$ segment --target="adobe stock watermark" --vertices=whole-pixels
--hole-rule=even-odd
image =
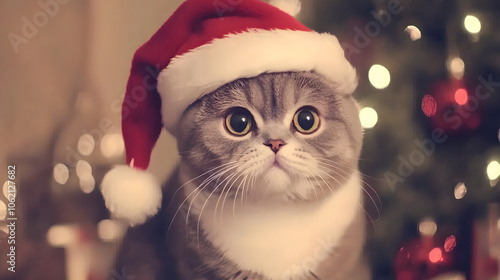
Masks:
[[[371,16],[375,19],[366,23],[363,30],[358,27],[354,27],[355,34],[353,40],[353,45],[345,42],[340,42],[341,47],[344,49],[345,55],[349,60],[353,54],[357,55],[361,53],[362,49],[366,48],[371,42],[373,38],[378,36],[382,31],[382,29],[386,27],[391,23],[393,16],[401,13],[404,9],[404,8],[400,0],[389,0],[387,3],[386,9],[378,12],[374,10],[370,11]],[[411,2],[413,0],[407,0],[407,2]]]
[[[384,177],[390,188],[394,191],[396,183],[402,183],[415,172],[416,168],[423,164],[427,158],[435,152],[437,144],[443,144],[449,137],[442,128],[436,127],[431,132],[431,136],[421,141],[417,139],[414,143],[416,147],[411,151],[407,157],[400,155],[397,158],[399,162],[396,174],[390,171],[384,172]],[[496,90],[500,85],[500,81],[494,82],[492,73],[486,78],[480,76],[476,77],[479,82],[474,91],[474,94],[468,96],[468,102],[461,106],[455,104],[453,108],[447,109],[443,114],[443,119],[445,123],[449,124],[454,131],[462,125],[464,119],[470,118],[472,112],[478,110],[481,101],[487,100]]]
[[[62,5],[69,3],[72,0],[39,0],[38,3],[40,10],[37,11],[29,18],[25,16],[21,18],[22,24],[21,31],[20,35],[14,32],[9,32],[7,36],[15,53],[18,54],[20,50],[19,47],[24,44],[28,44],[29,40],[33,38],[38,34],[39,30],[47,25],[50,19],[54,17],[58,14],[60,10]]]

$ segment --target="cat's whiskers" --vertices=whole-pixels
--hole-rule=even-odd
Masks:
[[[197,188],[190,193],[190,194],[186,196],[177,209],[172,218],[167,229],[167,233],[168,233],[175,219],[179,213],[180,211],[184,206],[187,200],[196,192]],[[214,168],[209,171],[206,172],[199,176],[194,179],[190,180],[182,185],[176,192],[189,183],[200,177],[205,174],[212,171],[218,168]],[[234,168],[238,165],[233,162],[231,163],[223,164],[226,165],[222,167],[226,168]],[[220,170],[215,173],[210,175],[209,178],[205,179],[203,182],[205,182],[210,178],[216,178],[217,175],[224,170],[224,168],[222,171]],[[186,216],[186,225],[187,223],[189,213],[187,213]],[[210,183],[213,179],[209,181]],[[230,165],[229,166],[229,167],[226,166]]]
[[[208,181],[208,177],[203,183],[196,187],[194,191],[198,191],[197,192],[195,196],[192,200],[190,204],[187,212],[187,216],[189,217],[190,211],[192,206],[196,200],[196,198],[199,194],[203,192],[203,190],[209,186],[212,181],[217,179],[217,180],[223,175],[233,169],[238,167],[237,165],[226,168],[219,172],[214,176],[209,180]],[[186,226],[188,223],[188,219],[186,219]],[[216,189],[215,187],[214,190]]]
[[[254,188],[254,185],[255,187],[257,181],[256,170],[253,170],[251,177],[252,175],[252,179],[250,187],[249,193],[253,192]]]
[[[184,207],[185,203],[189,198],[192,194],[196,192],[196,189],[195,189],[183,200],[174,214],[167,230],[167,234],[168,233],[176,217],[180,210]],[[195,180],[197,178],[190,180],[181,186],[176,192],[189,183]],[[202,184],[206,182],[206,181],[219,173],[219,170],[218,172],[209,176],[209,178],[205,179]],[[205,173],[197,177],[198,178],[207,173],[206,171]],[[188,214],[186,214],[186,221],[188,217]],[[217,168],[219,167],[213,169],[209,171],[212,171]]]
[[[306,183],[310,185],[310,183],[307,179],[306,181],[306,176],[303,174],[298,174],[300,179],[303,183]],[[292,198],[290,195],[289,199],[291,200]],[[313,186],[309,186],[312,188],[313,188]]]
[[[314,176],[316,179],[316,175],[320,177],[323,181],[332,194],[333,195],[335,195],[335,193],[331,186],[328,183],[323,177],[322,175],[317,172],[313,172],[310,170],[309,170],[313,177]],[[320,184],[320,188],[322,189],[323,193],[324,194],[325,194],[323,189]]]
[[[216,218],[218,206],[223,195],[225,195],[227,196],[227,193],[225,194],[225,191],[230,182],[230,179],[234,177],[239,173],[237,169],[236,172],[230,175],[229,175],[227,179],[229,179],[224,186],[218,197],[214,211],[214,223]],[[223,213],[221,209],[221,218]]]
[[[349,173],[341,168],[341,167],[353,170],[353,171],[360,172],[358,173],[364,176],[362,177],[368,177],[377,180],[379,180],[359,171],[356,169],[341,163],[326,159],[316,158],[322,160],[323,160],[330,164],[335,164],[339,165],[337,167],[332,165],[331,167],[335,168],[342,171],[347,174]],[[379,203],[381,203],[381,200],[374,188],[369,184],[361,178],[361,182],[363,183],[372,190],[375,194]]]
[[[240,188],[243,184],[243,189],[244,187],[245,183],[248,176],[248,172],[240,183],[236,191],[233,201],[233,220],[235,217],[235,212],[236,204],[238,193],[240,189]],[[242,175],[246,173],[244,172],[242,172]],[[243,190],[242,191],[242,197],[243,195]],[[237,181],[239,177],[235,180]]]
[[[213,180],[217,179],[216,183],[220,177],[227,172],[236,167],[230,167],[228,168],[227,168],[222,171],[218,172],[216,176],[215,176],[210,180],[205,183],[203,183],[197,187],[191,192],[189,196],[196,192],[196,194],[192,199],[192,200],[189,205],[186,215],[186,220],[185,225],[186,229],[186,233],[188,232],[187,227],[188,229],[189,218],[192,205],[196,202],[198,195],[202,193],[205,188],[210,185],[210,184]],[[199,235],[197,230],[198,246],[199,244]],[[198,220],[201,215],[202,209],[198,215]],[[214,189],[210,195],[214,192],[216,188],[214,188]]]
[[[198,246],[199,244],[199,237],[201,218],[202,214],[205,207],[210,200],[211,197],[215,192],[221,184],[222,184],[227,180],[231,180],[233,174],[237,174],[238,173],[233,173],[227,177],[219,184],[217,184],[218,180],[219,179],[217,179],[215,188],[212,191],[206,199],[200,210],[198,215],[197,226],[197,234]],[[220,174],[222,175],[218,177],[220,178],[223,174]]]
[[[372,221],[370,216],[363,206],[359,201],[358,204],[358,205],[366,215],[366,216],[370,217],[370,222],[372,223],[373,227],[375,226],[374,221]],[[339,181],[335,179],[335,178],[328,173],[320,169],[317,169],[333,179],[337,181]],[[333,171],[336,175],[342,175],[337,172]],[[378,212],[378,209],[377,210]]]
[[[207,174],[212,172],[218,169],[221,169],[228,166],[229,165],[238,163],[238,161],[232,161],[215,167],[203,173],[188,181],[183,184],[176,190],[172,196],[171,201],[170,200],[168,207],[171,204],[174,198],[178,191],[182,189],[183,187],[192,182]]]
[[[256,171],[252,171],[252,173],[249,173],[248,176],[249,176],[248,179],[243,187],[242,194],[240,202],[240,204],[243,204],[243,202],[245,194],[246,194],[247,198],[245,199],[248,199],[249,194],[249,190],[251,182],[251,181],[253,174]]]
[[[365,209],[363,205],[362,206],[360,202],[358,202],[358,204],[370,219],[373,225],[380,217],[380,211],[373,198],[370,193],[369,193],[363,188],[362,187],[363,190],[368,196],[372,202],[376,209],[377,213],[377,219],[374,220],[368,213]],[[337,171],[329,169],[331,170],[328,171],[330,171],[341,177],[348,179],[348,177],[344,175],[343,175]],[[324,170],[318,169],[325,174],[338,182],[338,180],[332,176],[327,172],[323,171]],[[330,164],[320,163],[327,167],[334,167],[336,166],[328,165]]]
[[[243,200],[245,192],[247,195],[247,199],[248,197],[248,193],[249,189],[245,189],[247,186],[248,185],[250,189],[251,186],[253,175],[255,171],[254,169],[249,175],[250,176],[248,181],[249,182],[245,184],[243,188],[241,199],[240,203],[243,204]]]
[[[317,193],[316,193],[314,184],[311,181],[309,177],[303,174],[298,173],[298,176],[299,174],[301,180],[308,185],[309,185],[308,191],[314,191],[317,199]],[[298,198],[297,195],[291,193],[289,199],[293,201]]]
[[[216,180],[215,184],[216,186],[212,192],[216,191],[217,189],[217,185],[221,177],[226,173],[233,169],[239,167],[236,165],[221,170],[215,174],[211,175],[211,176],[203,181],[200,185],[196,187],[194,191],[198,191],[197,195],[203,192],[204,189],[210,185],[210,183]],[[196,197],[194,197],[191,202],[188,210],[188,214],[192,204],[196,201]],[[221,184],[227,180],[227,178],[221,182]]]
[[[224,198],[222,201],[221,209],[220,214],[220,221],[221,225],[223,222],[224,212],[224,208],[225,202],[228,196],[233,185],[237,182],[238,178],[244,174],[244,171],[241,171],[241,173],[231,184],[227,190],[225,194],[224,196],[224,194],[224,190],[227,186],[227,183],[225,186],[219,198],[222,197],[223,194]],[[238,171],[235,172],[233,176],[234,177],[240,172]],[[216,215],[216,211],[214,211],[215,214],[213,215]],[[241,185],[241,182],[240,183]]]
[[[377,205],[372,195],[363,187],[363,191],[367,194],[370,199],[375,207],[377,212],[377,218],[373,221],[377,221],[380,217],[380,210]],[[372,191],[375,195],[379,204],[381,205],[382,203],[380,198],[374,188],[369,184],[361,178],[360,177],[360,181]],[[334,168],[343,172],[348,175],[349,173],[343,169],[337,166],[323,162],[318,161],[318,163],[322,164],[329,167]],[[336,172],[338,175],[348,179],[348,177],[337,172]],[[365,175],[364,174],[360,172],[361,175]],[[331,163],[336,163],[336,162],[331,161],[333,162]],[[340,164],[342,163],[337,163],[338,164],[342,165]],[[346,167],[348,166],[344,166],[342,167]]]
[[[316,176],[317,174],[312,173],[310,169],[308,168],[309,173],[313,176],[314,180],[316,181],[318,185],[317,185],[321,190],[323,194],[324,196],[325,194],[324,190],[321,186],[321,184],[318,180]],[[327,182],[322,178],[325,183]]]
[[[319,160],[323,160],[327,162],[341,166],[351,170],[359,172],[363,177],[367,177],[376,180],[384,180],[382,179],[376,178],[371,176],[367,174],[362,172],[356,168],[349,166],[343,163],[338,162],[330,159],[313,156],[315,159]],[[357,159],[357,157],[352,157],[350,158]],[[363,160],[362,158],[357,160]],[[365,160],[367,160],[368,159],[364,159]]]
[[[316,188],[309,178],[309,177],[306,176],[306,180],[308,181],[310,186],[314,193],[317,201],[318,198],[318,195],[316,189]]]

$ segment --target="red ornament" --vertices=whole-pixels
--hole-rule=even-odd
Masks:
[[[462,88],[456,89],[454,97],[457,104],[460,105],[464,105],[467,103],[468,99],[468,94],[466,90]]]
[[[445,241],[443,246],[446,252],[450,252],[455,248],[456,244],[456,237],[454,235],[450,235]]]
[[[418,280],[429,279],[444,273],[453,271],[456,269],[455,264],[455,257],[452,251],[456,243],[455,237],[451,236],[446,239],[447,241],[443,242],[443,239],[435,236],[433,237],[425,236],[410,241],[400,249],[396,257],[394,265],[396,277],[397,280]]]
[[[441,261],[443,261],[443,254],[442,250],[438,247],[434,248],[429,252],[429,261],[433,263],[437,263]]]
[[[430,118],[430,122],[433,127],[441,129],[445,132],[452,134],[465,131],[472,131],[478,128],[481,122],[481,104],[479,99],[474,96],[469,96],[464,84],[463,80],[453,80],[451,81],[439,81],[433,84],[427,94],[422,101],[422,110],[424,114]],[[434,107],[433,102],[437,105]]]
[[[432,96],[427,94],[423,97],[421,105],[422,110],[427,117],[430,117],[434,115],[435,114],[437,109],[437,105],[435,100]]]

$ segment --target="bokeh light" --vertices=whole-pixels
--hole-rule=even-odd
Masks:
[[[375,64],[369,69],[368,76],[369,80],[373,87],[377,89],[383,89],[387,87],[390,83],[391,78],[390,73],[387,68],[381,65],[377,64]]]
[[[465,66],[464,62],[461,58],[458,57],[452,58],[449,63],[449,70],[454,78],[457,79],[461,79],[464,75]]]
[[[437,109],[437,104],[435,99],[430,95],[424,95],[423,99],[422,97],[421,108],[423,112],[427,117],[431,117],[432,116],[436,113]]]
[[[414,41],[415,41],[421,38],[421,31],[417,27],[413,25],[410,25],[405,28],[405,33],[406,31],[409,35],[411,40]]]
[[[437,248],[433,248],[429,253],[429,259],[432,263],[436,263],[441,261],[443,258],[442,250],[440,248],[436,247]]]
[[[457,200],[462,199],[465,195],[467,193],[467,189],[464,183],[462,182],[461,182],[457,184],[454,189],[454,195]]]
[[[98,223],[97,228],[99,238],[104,241],[111,241],[116,240],[121,237],[122,233],[124,232],[124,228],[122,224],[117,221],[112,220],[108,219],[104,219]]]
[[[468,99],[468,94],[466,90],[462,88],[460,88],[455,91],[455,93],[454,98],[457,104],[460,105],[464,105],[467,103]]]
[[[100,145],[101,151],[103,155],[107,158],[110,158],[122,155],[122,154],[124,150],[124,144],[122,136],[119,134],[106,134],[103,138]]]
[[[78,152],[83,155],[86,156],[90,155],[93,151],[95,147],[95,142],[93,137],[89,134],[83,134],[79,139],[77,149],[78,147]]]
[[[88,176],[80,177],[79,180],[79,186],[82,191],[87,194],[91,193],[95,188],[95,182],[96,184],[94,177],[91,175],[86,175]]]
[[[69,177],[69,171],[65,164],[59,163],[55,165],[53,169],[53,176],[56,182],[62,185],[63,185],[68,181]]]
[[[17,188],[12,188],[12,186],[16,186],[12,184],[11,183],[11,187],[9,190],[9,184],[7,179],[3,185],[2,191],[3,189],[3,195],[8,199],[10,198],[9,195],[10,194],[14,196],[14,197],[16,196]]]
[[[448,273],[443,273],[438,276],[431,278],[431,280],[467,280],[467,279],[464,274],[463,274],[459,272],[446,272]],[[410,279],[409,277],[408,279]]]
[[[446,252],[451,252],[456,246],[456,237],[453,235],[449,235],[451,236],[447,237],[444,243],[444,245],[443,247]]]
[[[434,236],[437,230],[437,225],[433,219],[431,218],[424,218],[419,224],[418,229],[419,227],[419,232],[424,236]]]
[[[373,108],[367,107],[360,109],[359,115],[360,121],[363,128],[372,128],[377,124],[378,120],[378,114]]]
[[[493,181],[500,177],[500,163],[497,161],[492,161],[488,164],[486,172],[489,179]]]
[[[76,172],[78,177],[80,178],[84,178],[89,176],[92,175],[92,168],[88,162],[84,160],[79,160],[77,163],[76,168]]]
[[[55,225],[50,228],[49,229],[47,233],[47,241],[51,246],[56,247],[63,247],[68,244],[73,243],[77,240],[77,234],[76,230],[74,226],[64,225]]]
[[[5,220],[5,219],[7,215],[7,208],[6,204],[2,201],[0,199],[0,220]]]
[[[472,15],[467,15],[464,20],[464,26],[466,30],[470,33],[475,34],[479,33],[481,29],[481,24],[480,20],[476,17]]]

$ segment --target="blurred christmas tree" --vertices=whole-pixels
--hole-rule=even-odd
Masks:
[[[360,116],[366,129],[364,151],[360,165],[370,185],[375,188],[382,201],[381,218],[373,224],[370,251],[374,269],[374,279],[429,279],[446,271],[459,271],[469,279],[480,279],[474,271],[482,268],[474,267],[474,222],[487,214],[487,205],[498,200],[498,182],[500,154],[500,34],[496,28],[499,24],[500,1],[337,1],[317,0],[313,13],[315,18],[306,18],[307,23],[315,29],[337,34],[349,58],[358,70],[360,83],[356,96],[362,106],[372,108],[363,110]],[[417,251],[423,248],[429,237],[432,242],[429,248],[437,247],[422,258]],[[374,208],[372,200],[367,198],[367,210]],[[410,268],[404,270],[404,266],[413,267],[419,274],[412,273]],[[377,218],[376,211],[370,211],[372,218]],[[485,272],[482,277],[493,277]]]

